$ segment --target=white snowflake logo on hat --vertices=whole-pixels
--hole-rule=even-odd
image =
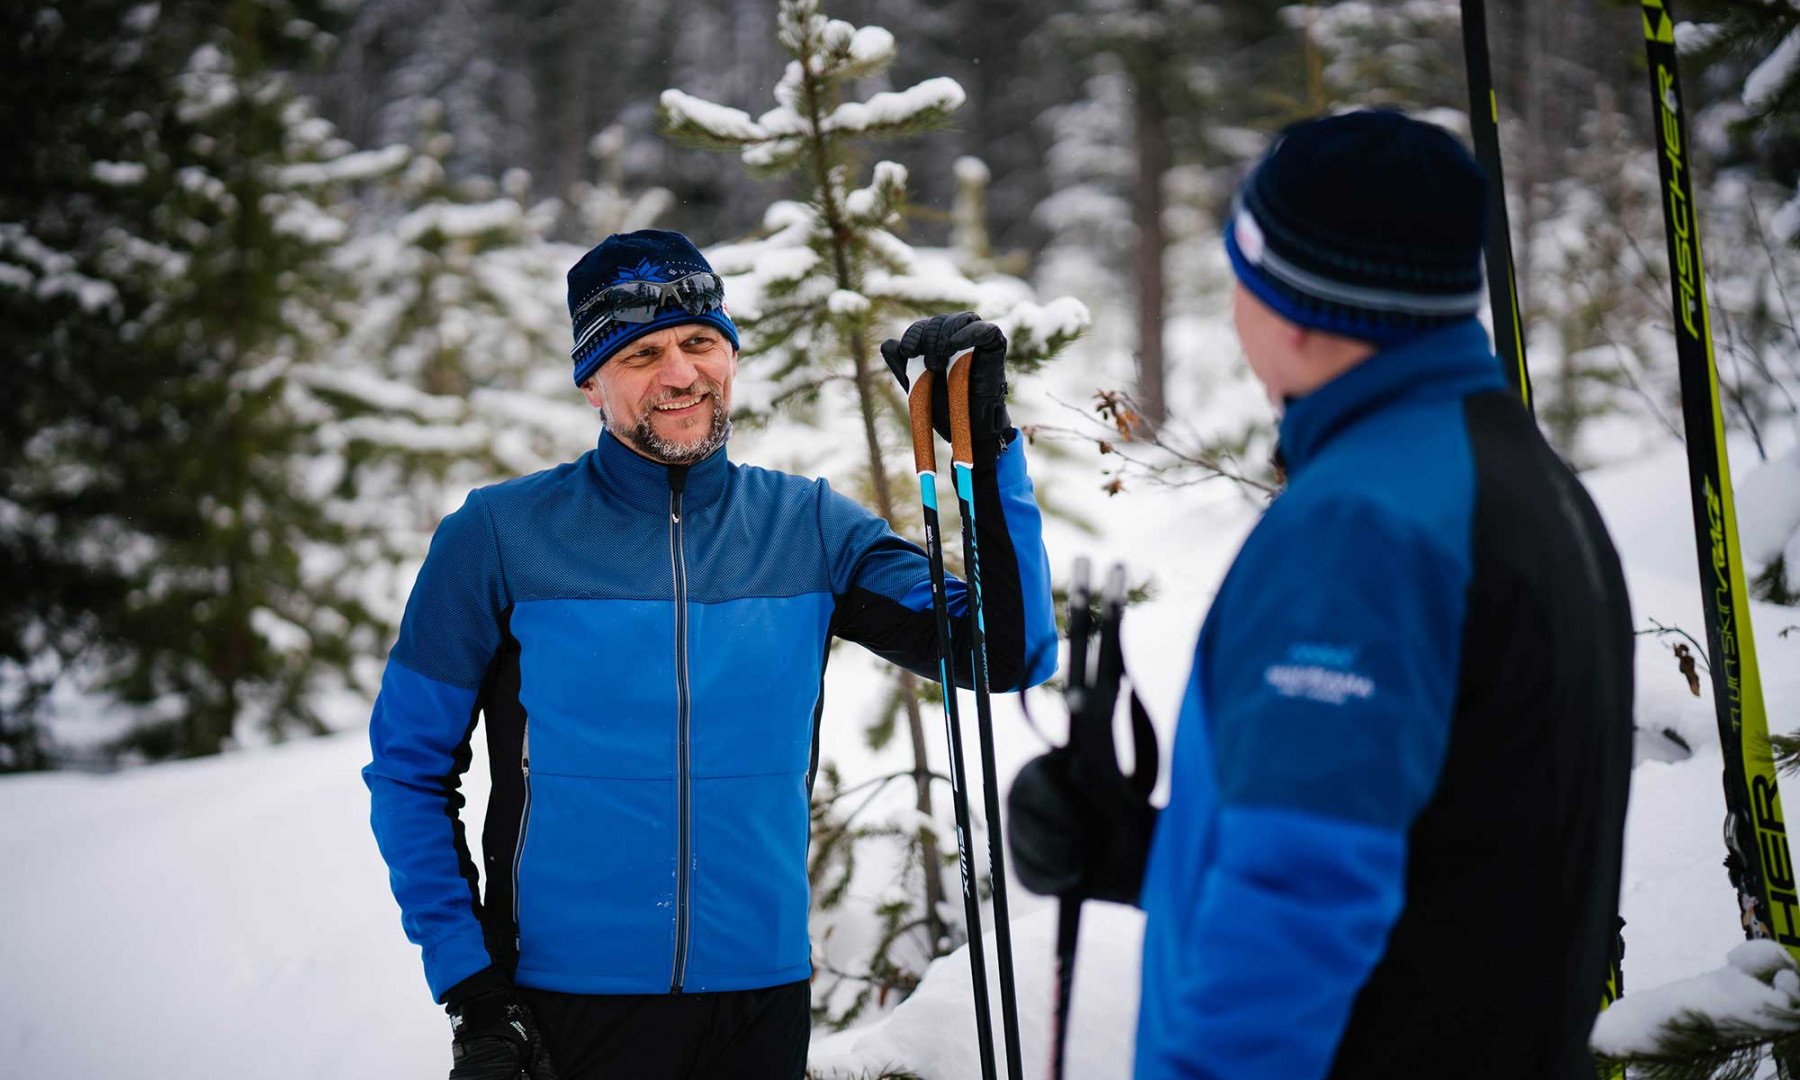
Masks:
[[[1237,246],[1248,261],[1252,264],[1261,264],[1266,245],[1262,230],[1247,208],[1239,207],[1234,222],[1234,235]]]

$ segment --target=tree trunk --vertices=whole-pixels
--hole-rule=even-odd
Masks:
[[[867,460],[878,513],[893,527],[895,523],[894,508],[877,425],[879,384],[869,362],[867,337],[860,328],[851,333],[849,343],[854,369],[854,380],[865,437]],[[812,168],[821,208],[831,232],[834,276],[839,289],[855,290],[859,284],[852,273],[848,246],[849,230],[831,191],[829,163],[821,136],[814,134]],[[899,677],[914,761],[915,809],[928,818],[933,818],[931,779],[922,718],[913,675],[902,670]],[[939,913],[945,897],[942,879],[942,858],[933,832],[921,829],[919,836],[925,896],[925,921],[930,939],[930,953],[936,957],[946,932]],[[816,78],[808,78],[805,83],[805,101],[813,132],[818,133],[825,108]]]
[[[1135,273],[1138,305],[1138,382],[1136,396],[1142,418],[1155,428],[1166,420],[1163,321],[1165,298],[1164,267],[1165,239],[1161,227],[1162,199],[1161,180],[1168,166],[1167,116],[1158,91],[1156,72],[1162,65],[1148,61],[1135,72],[1137,174],[1134,192],[1134,216],[1137,234]]]

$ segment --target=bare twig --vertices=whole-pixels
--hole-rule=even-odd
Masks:
[[[1134,421],[1136,414],[1135,402],[1123,391],[1097,391],[1095,395],[1102,403],[1095,411],[1113,419],[1105,427],[1114,437],[1104,437],[1092,431],[1054,425],[1030,425],[1027,431],[1031,437],[1042,434],[1067,436],[1069,441],[1093,443],[1105,454],[1111,454],[1136,467],[1149,479],[1168,486],[1189,486],[1215,479],[1224,479],[1271,496],[1279,493],[1276,487],[1248,476],[1221,461],[1221,457],[1182,449],[1169,443],[1163,433],[1171,425],[1165,424],[1160,432]],[[1153,446],[1174,458],[1180,465],[1200,470],[1209,475],[1179,479],[1169,476],[1169,466],[1148,461],[1127,452],[1120,447],[1128,438],[1131,443]],[[1097,427],[1101,424],[1089,416],[1089,411],[1051,395],[1053,401]]]
[[[1660,637],[1672,634],[1677,635],[1692,643],[1697,651],[1696,658],[1703,666],[1710,677],[1709,652],[1685,630],[1678,627],[1668,627],[1653,618],[1649,619],[1652,628],[1634,631],[1637,636],[1652,634]]]
[[[1636,358],[1636,351],[1620,344],[1617,336],[1612,332],[1610,315],[1611,309],[1598,303],[1594,288],[1584,274],[1574,282],[1586,293],[1589,305],[1599,313],[1598,330],[1615,352],[1615,359],[1630,388],[1640,397],[1651,414],[1673,438],[1680,442],[1684,441],[1683,434],[1666,415],[1654,397],[1643,384],[1634,370],[1625,363],[1624,357],[1628,354]],[[1615,259],[1615,267],[1623,271],[1622,263]]]
[[[1719,381],[1742,416],[1751,435],[1761,461],[1767,461],[1767,454],[1759,428],[1742,393],[1743,377],[1739,359],[1742,349],[1738,344],[1731,316],[1722,307],[1717,309],[1726,332],[1726,352],[1733,359],[1734,379],[1728,382],[1721,377]]]
[[[1788,320],[1784,327],[1794,336],[1797,349],[1800,349],[1800,330],[1796,329],[1796,318],[1786,288],[1780,277],[1777,263],[1762,225],[1759,212],[1756,207],[1754,196],[1747,200],[1757,236],[1770,266],[1771,279],[1774,283]],[[1800,365],[1791,356],[1787,361],[1796,379],[1800,379]]]

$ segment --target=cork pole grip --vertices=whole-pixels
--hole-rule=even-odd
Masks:
[[[908,397],[915,466],[916,471],[921,474],[936,472],[934,434],[932,423],[932,387],[935,373],[925,370],[918,373],[914,379]]]
[[[971,349],[965,349],[951,358],[948,373],[948,392],[953,463],[961,463],[972,467],[974,459],[969,397],[970,377],[973,365]]]

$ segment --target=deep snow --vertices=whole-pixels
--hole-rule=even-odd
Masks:
[[[367,823],[367,796],[357,772],[368,756],[364,731],[352,729],[330,737],[109,775],[28,775],[0,779],[0,864],[9,868],[0,901],[0,1074],[101,1080],[328,1077],[350,1080],[437,1075],[448,1068],[447,1025],[425,989],[415,949],[405,941]],[[1696,747],[1689,761],[1645,760],[1634,772],[1623,905],[1627,926],[1626,986],[1637,991],[1714,971],[1740,941],[1733,896],[1721,867],[1719,755],[1710,700],[1691,696],[1665,641],[1649,634],[1638,642],[1639,725],[1676,730]],[[1091,448],[1055,461],[1045,446],[1034,452],[1034,473],[1048,498],[1102,526],[1096,534],[1057,518],[1046,531],[1057,574],[1078,554],[1129,560],[1135,577],[1154,574],[1157,596],[1133,608],[1126,625],[1128,657],[1167,738],[1195,634],[1214,585],[1258,512],[1257,502],[1223,483],[1168,489],[1139,485],[1117,499],[1102,495]],[[1587,477],[1625,559],[1636,619],[1701,632],[1683,453],[1671,445]],[[849,1032],[815,1038],[814,1067],[829,1076],[903,1064],[940,1080],[976,1076],[965,951],[937,963],[913,998]],[[1130,1050],[1140,919],[1126,908],[1094,907],[1087,921],[1076,992],[1071,1078],[1120,1077]],[[1053,908],[1014,887],[1012,892],[1028,1073],[1041,1075],[1047,1029]],[[874,764],[860,733],[876,663],[848,648],[829,667],[825,753],[853,780]],[[1800,711],[1800,632],[1779,637],[1800,611],[1757,604],[1756,637],[1772,728],[1792,729]],[[995,702],[1000,774],[1007,779],[1041,747],[1010,698]],[[1023,419],[1067,420],[1047,394],[1083,399],[1082,379],[1069,373],[1021,388]],[[743,459],[805,464],[800,443],[770,431],[732,444]],[[1207,393],[1261,409],[1238,376],[1219,376]],[[1032,707],[1040,723],[1057,715],[1054,699],[1040,691]],[[483,798],[475,782],[467,820],[479,821]]]

